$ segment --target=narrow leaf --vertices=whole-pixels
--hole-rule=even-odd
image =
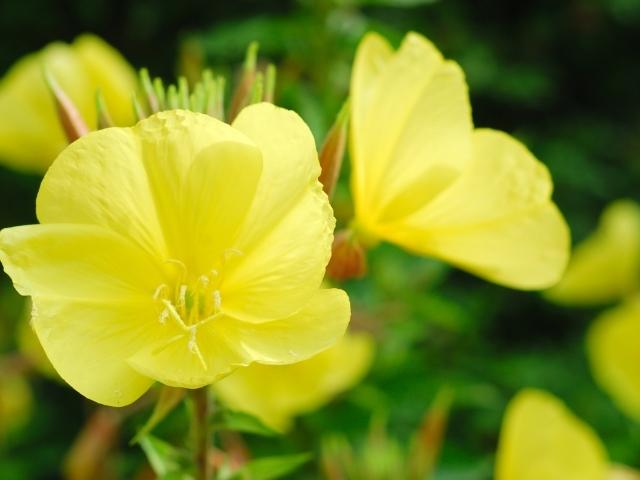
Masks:
[[[234,479],[267,480],[272,480],[280,478],[293,472],[312,459],[310,454],[299,454],[282,456],[266,457],[254,460],[248,463],[239,470],[235,472]]]
[[[221,429],[230,430],[236,432],[248,433],[268,437],[281,435],[262,423],[259,419],[247,413],[237,411],[223,410],[219,415],[214,422],[213,428],[216,430]]]

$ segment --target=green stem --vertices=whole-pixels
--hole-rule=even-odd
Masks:
[[[211,446],[210,437],[209,420],[211,413],[211,404],[209,396],[209,387],[203,387],[203,388],[192,390],[191,395],[193,402],[193,429],[195,445],[194,446],[194,462],[196,470],[196,480],[211,480],[212,476],[212,470],[210,462],[210,454]]]

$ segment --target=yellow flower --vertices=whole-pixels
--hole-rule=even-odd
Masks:
[[[98,37],[91,35],[81,35],[70,45],[58,42],[47,45],[43,50],[26,56],[13,65],[0,83],[0,161],[15,169],[43,173],[67,143],[55,110],[54,102],[44,80],[43,67],[49,71],[78,108],[84,119],[93,130],[96,126],[96,91],[100,89],[115,123],[122,126],[131,125],[134,121],[130,98],[137,85],[135,73],[120,54]]]
[[[312,134],[297,114],[266,103],[245,108],[231,126],[205,115],[178,110],[159,113],[130,128],[110,128],[88,134],[66,148],[46,173],[37,198],[37,214],[41,224],[4,229],[0,233],[0,259],[20,294],[33,296],[32,324],[47,355],[60,376],[86,397],[105,405],[121,406],[136,400],[155,380],[174,387],[199,388],[218,380],[236,368],[252,363],[283,364],[301,361],[332,345],[344,332],[350,317],[349,299],[342,290],[320,288],[330,250],[335,219],[328,201],[318,181],[319,165]]]
[[[632,418],[640,421],[640,300],[636,296],[617,307],[605,312],[598,317],[590,328],[587,339],[587,349],[593,374],[598,383],[614,400],[620,409]]]
[[[319,408],[340,392],[344,391],[356,384],[366,374],[372,361],[374,342],[367,334],[348,334],[331,348],[307,360],[292,365],[270,366],[255,364],[246,368],[238,369],[230,376],[215,384],[214,388],[221,400],[232,409],[248,412],[257,417],[265,424],[278,431],[287,431],[291,426],[293,418],[299,414],[312,411]]]
[[[547,292],[548,298],[558,303],[572,305],[595,305],[620,299],[636,290],[640,283],[640,206],[631,200],[620,200],[609,205],[603,213],[597,230],[589,237],[576,247],[564,277],[556,286]]]
[[[541,391],[528,389],[520,392],[511,402],[507,409],[503,422],[496,462],[495,480],[605,480],[609,467],[607,453],[596,433],[586,424],[572,414],[561,401],[548,393]]]
[[[444,59],[439,51],[425,38],[415,33],[408,33],[397,52],[378,34],[367,34],[358,48],[351,82],[352,112],[351,132],[352,188],[356,210],[354,228],[365,244],[383,240],[396,244],[416,253],[440,258],[494,282],[522,289],[536,289],[550,286],[560,278],[568,258],[569,234],[564,220],[551,199],[552,181],[546,168],[519,142],[503,132],[473,128],[467,89],[463,72],[456,63]]]

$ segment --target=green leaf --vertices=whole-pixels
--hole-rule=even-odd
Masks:
[[[173,446],[157,438],[150,435],[145,435],[140,438],[139,442],[155,474],[162,480],[190,480],[192,477],[184,472],[184,463],[186,459],[186,454],[177,449]]]
[[[243,412],[228,410],[224,410],[215,421],[213,427],[215,430],[222,429],[238,432],[247,433],[263,436],[271,437],[280,435],[279,433],[267,426],[254,416]]]
[[[141,438],[151,432],[183,399],[186,393],[184,389],[163,386],[153,411],[146,423],[142,426],[134,438],[132,439],[131,444],[135,444],[139,442]]]
[[[306,463],[311,459],[311,455],[307,453],[299,454],[282,456],[266,457],[254,460],[248,463],[239,470],[234,473],[233,479],[240,480],[272,480],[280,478],[296,470]]]

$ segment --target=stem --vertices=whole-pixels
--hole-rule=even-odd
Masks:
[[[209,387],[205,387],[193,390],[191,394],[193,402],[193,428],[195,445],[194,452],[194,462],[196,469],[196,480],[211,480],[212,476],[212,471],[210,461],[210,453],[211,447],[209,425],[209,419],[211,412],[211,404],[209,396]]]

